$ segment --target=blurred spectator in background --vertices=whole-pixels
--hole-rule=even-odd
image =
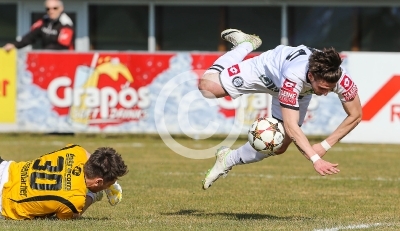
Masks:
[[[34,23],[31,27],[30,32],[23,36],[21,40],[12,43],[8,43],[3,47],[7,52],[15,48],[19,49],[32,44],[38,39],[41,39],[42,49],[65,50],[74,50],[74,34],[73,23],[71,19],[64,11],[63,2],[60,0],[45,0],[45,8],[47,13],[40,19]]]

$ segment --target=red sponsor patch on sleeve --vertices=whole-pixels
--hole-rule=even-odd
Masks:
[[[41,19],[37,21],[31,26],[30,30],[32,31],[36,29],[41,27],[43,24],[43,20]]]
[[[282,88],[287,90],[289,91],[293,91],[296,85],[296,83],[288,79],[285,79],[284,83],[283,84]]]
[[[61,45],[66,46],[70,46],[72,41],[73,36],[73,32],[72,28],[70,28],[66,27],[61,29],[58,37],[58,41]]]
[[[236,64],[234,65],[229,68],[228,69],[228,73],[230,77],[232,76],[240,73],[240,69],[238,65],[239,64]]]
[[[358,92],[358,89],[356,85],[354,84],[352,84],[352,87],[347,91],[343,93],[342,94],[343,98],[344,96],[345,101],[349,101],[353,100],[356,96]]]
[[[281,88],[279,94],[279,99],[280,103],[296,106],[294,105],[297,105],[297,94],[296,92],[287,90],[283,88]]]
[[[345,75],[340,83],[341,86],[347,91],[348,91],[353,87],[354,83],[351,79],[351,78],[346,75]]]

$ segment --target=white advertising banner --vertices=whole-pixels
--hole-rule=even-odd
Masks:
[[[361,123],[347,136],[341,141],[346,142],[369,143],[400,143],[400,64],[399,66],[400,57],[400,53],[355,52],[345,53],[346,59],[347,70],[358,86],[360,97],[363,109],[363,117]]]

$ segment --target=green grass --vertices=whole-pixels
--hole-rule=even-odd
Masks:
[[[98,135],[58,136],[31,134],[0,135],[0,155],[5,159],[11,159],[15,161],[33,159],[40,155],[57,149],[68,143],[78,143],[91,152],[101,146],[111,146],[121,153],[131,171],[119,181],[124,190],[123,202],[114,207],[109,206],[105,199],[89,208],[83,219],[72,221],[44,220],[26,221],[16,221],[0,220],[0,230],[111,230],[316,230],[400,230],[400,189],[399,165],[400,161],[400,145],[344,144],[337,144],[330,150],[325,159],[332,162],[338,162],[341,172],[333,176],[322,177],[317,174],[310,163],[291,145],[287,153],[281,156],[269,158],[257,163],[235,167],[225,179],[220,179],[207,191],[201,190],[201,182],[207,169],[214,165],[214,159],[195,160],[186,158],[171,151],[158,137],[146,136],[104,136]],[[219,143],[220,139],[196,140],[177,138],[181,144],[198,149],[213,147]],[[245,140],[237,140],[234,147],[239,147]]]

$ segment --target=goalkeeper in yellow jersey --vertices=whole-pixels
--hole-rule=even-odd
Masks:
[[[7,161],[0,158],[0,199],[1,216],[4,218],[17,220],[50,217],[54,216],[60,219],[71,219],[80,217],[87,208],[93,203],[101,199],[104,191],[106,193],[110,204],[115,205],[121,201],[122,195],[122,190],[116,181],[127,173],[127,168],[121,156],[113,148],[107,147],[102,147],[95,150],[93,154],[88,153],[85,149],[78,145],[69,145],[61,149],[44,155],[34,160],[21,162]]]

